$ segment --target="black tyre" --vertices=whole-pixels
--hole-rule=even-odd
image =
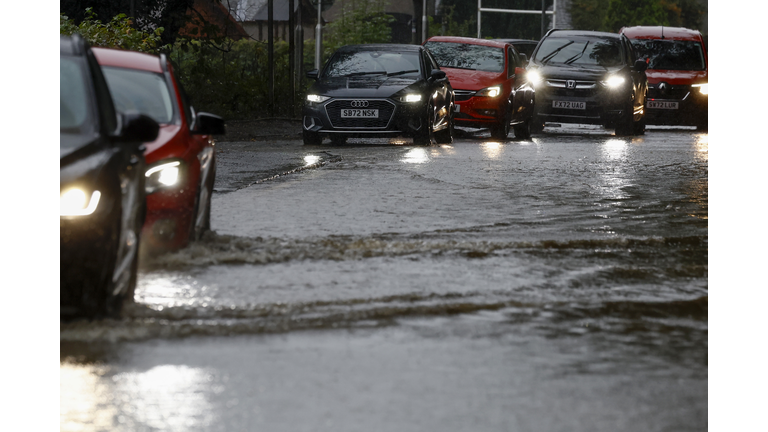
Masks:
[[[511,128],[510,124],[511,118],[511,107],[507,107],[504,115],[502,120],[498,123],[494,125],[490,128],[491,136],[493,139],[502,140],[506,140],[508,137]]]
[[[215,180],[215,158],[212,162],[214,166],[209,177],[204,185],[199,189],[190,225],[189,242],[197,241],[202,238],[203,234],[210,229],[211,202]],[[200,211],[202,206],[202,214]]]
[[[419,145],[431,145],[436,142],[433,124],[434,120],[434,109],[430,102],[430,105],[428,105],[426,115],[424,121],[424,130],[413,138],[414,144]]]
[[[347,137],[342,135],[337,135],[334,134],[330,135],[331,142],[335,145],[342,145],[346,144],[347,140]]]
[[[514,126],[515,137],[520,139],[527,140],[531,140],[531,134],[532,122],[530,118],[523,123]]]
[[[303,141],[304,145],[322,145],[322,140],[321,136],[317,133],[304,130],[302,134]]]
[[[531,124],[530,125],[530,132],[533,134],[538,134],[543,132],[545,126],[545,122],[540,119],[537,115],[533,115],[533,116],[530,120]]]
[[[448,127],[434,134],[437,143],[442,144],[453,144],[454,126],[453,117],[451,113],[448,119]]]

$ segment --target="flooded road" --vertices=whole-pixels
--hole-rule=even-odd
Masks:
[[[694,431],[707,430],[708,364],[708,135],[689,130],[652,129],[642,137],[620,138],[599,127],[550,128],[530,141],[493,141],[485,135],[459,137],[450,145],[424,147],[354,140],[345,145],[303,146],[300,141],[219,143],[216,191],[212,203],[212,233],[184,250],[142,262],[136,296],[122,320],[61,324],[61,430],[164,430],[503,431]]]

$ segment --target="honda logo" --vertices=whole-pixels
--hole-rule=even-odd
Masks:
[[[350,104],[351,108],[364,108],[368,107],[369,103],[367,100],[352,100]]]
[[[576,81],[574,80],[566,80],[566,88],[569,89],[575,89],[576,85]]]

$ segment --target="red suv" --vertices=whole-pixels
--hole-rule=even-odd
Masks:
[[[147,213],[142,232],[142,247],[154,251],[174,250],[186,246],[190,240],[197,240],[210,226],[210,200],[213,190],[215,171],[215,147],[211,135],[225,134],[224,120],[212,114],[195,112],[189,103],[165,55],[159,56],[136,52],[94,47],[93,52],[101,67],[116,106],[120,110],[133,110],[149,116],[160,124],[160,131],[157,139],[146,144],[145,156],[147,167],[145,174],[145,184],[147,195]]]
[[[512,125],[518,138],[530,138],[530,120],[533,102],[533,89],[526,86],[522,77],[525,57],[520,55],[513,45],[500,41],[461,37],[435,36],[425,41],[424,45],[432,54],[448,77],[455,94],[454,125],[459,127],[490,128],[492,137],[496,139],[506,139]]]
[[[682,125],[695,126],[700,130],[706,130],[708,125],[708,64],[707,53],[702,36],[699,31],[675,27],[648,26],[622,28],[621,33],[628,37],[638,57],[647,59],[648,67],[646,73],[648,80],[648,97],[646,105],[647,124],[666,125]]]

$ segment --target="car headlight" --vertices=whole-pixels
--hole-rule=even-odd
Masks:
[[[491,97],[491,98],[495,97],[499,95],[501,91],[501,87],[499,86],[492,86],[494,87],[490,87],[477,91],[479,92],[476,92],[475,96],[487,97]]]
[[[400,99],[401,102],[410,103],[414,103],[419,102],[423,99],[421,94],[406,94],[408,95],[401,96]]]
[[[156,192],[157,190],[174,187],[180,183],[182,177],[181,173],[182,165],[181,161],[176,160],[174,161],[161,162],[148,168],[145,174],[146,178],[145,183],[146,194],[150,194]]]
[[[623,85],[625,81],[625,78],[621,76],[614,76],[616,75],[608,77],[606,79],[602,81],[602,84],[609,88],[615,89]]]
[[[311,102],[312,103],[321,103],[329,99],[331,97],[314,94],[308,94],[307,97],[307,101]]]
[[[543,78],[539,72],[535,70],[532,70],[527,72],[527,78],[530,83],[535,86],[539,84],[543,81]]]
[[[101,194],[98,190],[88,193],[80,188],[74,187],[62,191],[60,195],[60,216],[86,216],[92,214],[97,208],[100,200]]]
[[[708,83],[704,83],[702,84],[695,84],[691,86],[694,87],[698,87],[700,92],[704,95],[708,95]]]

